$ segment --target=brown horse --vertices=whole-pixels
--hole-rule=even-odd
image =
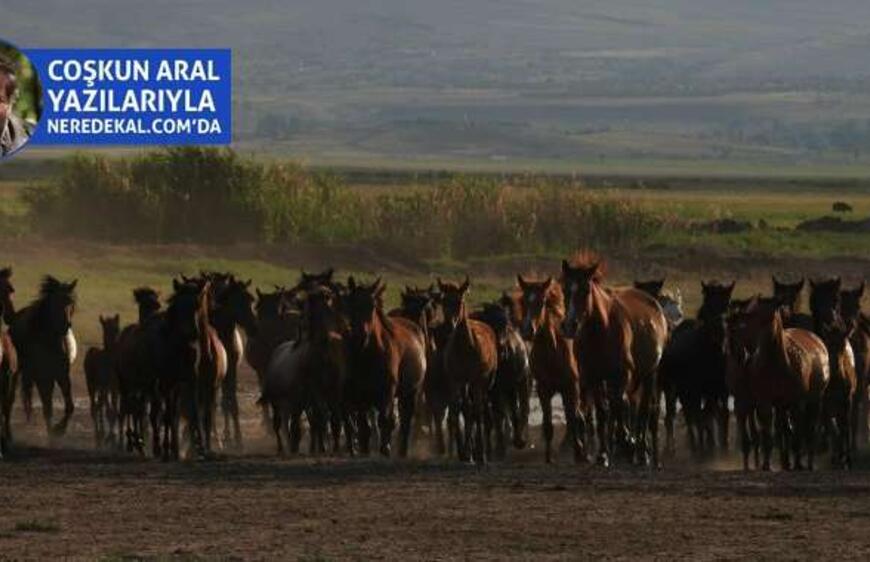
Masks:
[[[465,299],[471,283],[467,277],[463,284],[445,283],[438,279],[439,289],[443,296],[443,307],[445,322],[451,329],[444,356],[445,368],[450,387],[449,427],[457,446],[458,455],[463,460],[471,459],[484,465],[489,455],[487,437],[491,432],[492,421],[489,406],[489,395],[494,383],[498,365],[497,338],[492,328],[483,322],[469,318]],[[465,436],[461,435],[459,429],[459,415],[461,410],[465,425]],[[497,423],[496,431],[502,430]]]
[[[791,283],[780,281],[776,276],[772,276],[773,292],[773,296],[779,300],[782,304],[782,311],[784,327],[789,328],[800,328],[811,331],[813,330],[814,326],[812,317],[804,313],[800,312],[800,299],[805,283],[805,279],[803,278],[796,282]]]
[[[749,470],[749,462],[750,454],[754,453],[755,468],[760,468],[758,430],[755,413],[755,403],[752,393],[749,363],[755,343],[747,337],[747,323],[748,317],[746,313],[750,301],[733,299],[729,305],[726,321],[726,383],[734,401],[734,410],[743,456],[744,470]]]
[[[117,404],[118,384],[115,368],[118,341],[120,334],[120,315],[104,317],[100,314],[99,319],[102,328],[103,342],[102,348],[91,347],[87,350],[84,360],[84,367],[89,398],[91,415],[94,426],[95,441],[98,448],[104,446],[107,441],[113,441],[117,412],[116,408]]]
[[[810,280],[810,306],[813,323],[812,329],[816,334],[820,334],[825,325],[835,322],[839,315],[840,307],[840,302],[841,280],[838,276],[822,280]]]
[[[773,447],[773,423],[775,418],[777,439],[783,469],[802,468],[802,454],[806,454],[808,468],[813,469],[815,450],[815,434],[820,418],[824,395],[830,377],[828,352],[822,340],[812,332],[797,328],[787,329],[783,327],[779,299],[755,297],[747,307],[746,335],[753,347],[749,367],[751,392],[760,424],[763,457],[762,470],[770,470],[770,458]]]
[[[75,294],[76,281],[64,283],[51,276],[46,276],[41,283],[39,296],[32,304],[16,313],[11,324],[10,333],[19,356],[19,366],[26,386],[35,384],[39,393],[46,427],[51,436],[63,435],[74,409],[70,380],[70,367],[75,356],[74,341],[70,336],[76,299]],[[53,409],[53,396],[55,383],[60,387],[64,400],[64,417],[52,427]],[[25,403],[30,399],[23,387]]]
[[[412,422],[423,387],[427,361],[424,336],[420,328],[412,321],[402,318],[390,317],[384,312],[382,297],[386,287],[379,279],[371,285],[358,284],[351,276],[348,281],[348,293],[344,300],[344,308],[350,324],[348,337],[350,372],[348,378],[346,395],[351,409],[356,413],[359,442],[362,453],[367,455],[371,434],[368,415],[372,409],[377,410],[380,439],[380,453],[385,456],[390,456],[392,434],[395,427],[394,401],[398,399],[400,426],[400,456],[405,457],[408,451]]]
[[[825,391],[824,402],[825,419],[829,426],[829,433],[832,443],[832,466],[850,468],[854,442],[851,435],[855,421],[852,410],[855,406],[855,396],[857,385],[854,354],[850,342],[851,330],[843,320],[838,318],[835,322],[824,326],[822,332],[822,338],[827,348],[830,366],[830,378]]]
[[[211,439],[217,404],[217,395],[227,371],[227,354],[216,331],[210,324],[211,307],[209,301],[211,293],[210,281],[201,280],[181,282],[173,280],[174,294],[169,298],[167,310],[158,322],[150,325],[152,351],[162,360],[157,377],[158,399],[152,402],[151,415],[154,432],[154,453],[156,457],[162,453],[164,460],[179,457],[178,425],[182,416],[186,417],[192,446],[202,458],[211,453]],[[157,417],[162,415],[162,423],[156,424]]]
[[[574,346],[581,372],[594,399],[599,445],[598,461],[604,466],[609,466],[612,443],[619,440],[635,445],[632,450],[635,461],[658,463],[658,426],[659,404],[657,371],[668,335],[667,321],[657,301],[644,292],[633,288],[609,290],[603,286],[603,265],[597,256],[587,252],[577,256],[572,263],[562,260],[562,283],[569,307],[563,326],[563,333],[574,337]],[[626,427],[630,420],[634,422],[630,430]],[[648,432],[652,440],[651,447],[647,441]],[[630,409],[626,412],[626,401]]]
[[[866,443],[870,435],[870,428],[868,428],[868,379],[870,379],[870,320],[861,312],[861,302],[865,289],[865,284],[863,280],[856,288],[840,290],[840,313],[847,326],[851,331],[850,342],[855,355],[857,385],[855,395],[855,402],[852,413],[854,418],[852,437],[852,447],[854,451],[858,442]]]
[[[542,426],[545,442],[545,459],[548,464],[552,461],[553,424],[552,419],[552,399],[555,394],[560,395],[565,413],[568,438],[573,447],[576,461],[585,460],[585,417],[581,397],[580,374],[572,341],[562,336],[560,327],[565,315],[563,294],[560,285],[550,277],[543,281],[527,280],[520,274],[517,279],[522,292],[523,315],[522,328],[523,337],[531,343],[530,364],[542,410]]]

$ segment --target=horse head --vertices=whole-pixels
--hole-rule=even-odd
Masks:
[[[778,298],[788,310],[791,313],[797,312],[799,305],[799,301],[801,293],[805,284],[805,279],[802,277],[799,281],[791,283],[780,281],[775,275],[772,276],[773,292],[774,296]]]
[[[702,282],[702,304],[697,315],[700,320],[719,318],[726,314],[730,303],[735,285],[734,280],[730,283],[721,283],[717,281]]]
[[[460,284],[449,282],[443,282],[439,277],[437,280],[438,287],[442,297],[442,309],[445,322],[451,329],[455,327],[466,314],[466,309],[465,300],[470,288],[470,280],[467,275],[464,282]]]
[[[855,289],[842,289],[840,292],[840,311],[842,318],[848,322],[855,322],[859,317],[861,310],[861,301],[863,297],[865,288],[865,281],[862,280],[860,284]]]
[[[810,307],[813,320],[817,327],[833,321],[840,311],[840,300],[841,280],[839,276],[822,280],[810,280]]]
[[[635,280],[633,284],[635,288],[644,292],[658,300],[662,293],[662,290],[666,280],[662,278],[657,280],[651,280],[641,281]]]
[[[168,331],[172,338],[184,343],[191,343],[197,340],[208,319],[208,294],[210,289],[209,281],[202,285],[193,280],[181,281],[174,279],[173,284],[174,294],[170,297],[166,315]]]
[[[75,291],[77,280],[67,283],[62,282],[49,275],[42,280],[38,302],[38,308],[43,325],[54,335],[65,336],[72,326],[72,320],[75,310],[76,298]]]
[[[430,284],[430,287],[423,289],[415,287],[406,286],[401,295],[401,308],[404,314],[408,317],[425,324],[431,326],[435,318],[435,309],[433,295],[434,286]]]
[[[222,309],[227,312],[234,322],[242,326],[250,337],[255,335],[257,330],[257,321],[254,313],[253,306],[255,301],[254,296],[250,293],[251,280],[243,281],[230,277],[226,282],[224,287],[217,295],[218,302]]]
[[[3,314],[4,318],[7,322],[11,322],[11,317],[14,313],[13,297],[15,290],[11,282],[12,268],[8,266],[0,269],[0,303],[3,307]]]
[[[359,283],[351,276],[348,280],[348,293],[345,299],[346,312],[349,318],[351,337],[359,346],[364,347],[368,345],[374,332],[380,323],[380,315],[378,311],[382,310],[383,296],[386,286],[380,278],[370,285]]]
[[[155,290],[149,287],[140,287],[133,291],[134,300],[137,304],[139,312],[139,324],[143,323],[155,315],[161,308],[159,293]]]
[[[332,288],[334,272],[334,268],[331,267],[319,273],[307,273],[304,269],[300,271],[300,279],[296,286],[299,290],[306,291],[313,290],[319,287],[324,286]]]
[[[583,255],[575,261],[575,265],[570,264],[567,260],[562,260],[562,287],[568,306],[568,310],[562,325],[563,332],[570,337],[576,334],[589,316],[593,313],[595,305],[594,289],[603,277],[603,264],[595,255]]]
[[[551,276],[544,280],[527,280],[521,275],[517,275],[517,281],[521,291],[522,314],[521,331],[522,337],[527,340],[533,339],[539,328],[545,323],[549,304],[556,298],[555,294],[560,288]],[[561,301],[561,292],[557,299]],[[562,303],[552,303],[560,306]]]
[[[99,316],[99,320],[102,328],[103,340],[103,349],[110,349],[117,342],[120,332],[120,316],[116,314],[112,316]]]

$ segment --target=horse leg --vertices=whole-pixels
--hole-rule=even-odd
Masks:
[[[486,465],[487,460],[490,456],[490,450],[488,437],[491,431],[492,419],[488,409],[488,397],[486,391],[478,391],[474,401],[475,435],[477,454],[476,462],[481,465]]]
[[[490,408],[486,408],[489,420],[489,425],[495,430],[495,454],[498,459],[504,459],[506,456],[506,442],[505,425],[507,421],[506,411],[508,407],[508,398],[502,391],[493,396],[490,402]],[[489,446],[489,431],[487,431],[487,446]],[[512,419],[516,418],[512,415]]]
[[[371,437],[371,428],[369,421],[368,411],[365,409],[361,409],[357,414],[357,427],[360,451],[361,455],[366,456],[370,455]]]
[[[737,427],[740,437],[740,442],[743,458],[743,467],[744,471],[749,471],[749,459],[751,448],[750,438],[748,428],[748,421],[746,412],[743,406],[735,402],[735,410]]]
[[[666,431],[666,444],[665,451],[668,457],[675,455],[676,450],[675,448],[674,425],[676,413],[676,392],[672,385],[667,385],[664,390],[665,408],[665,418],[664,422]]]
[[[57,381],[63,397],[64,403],[64,413],[63,417],[53,430],[56,434],[61,435],[65,434],[69,420],[74,412],[74,402],[71,391],[71,385],[68,367]]]
[[[659,435],[660,401],[654,392],[648,403],[647,423],[651,441],[650,450],[651,461],[654,468],[660,468],[659,455]]]
[[[545,446],[545,462],[549,464],[552,463],[552,443],[554,431],[552,417],[552,402],[553,393],[539,386],[538,390],[538,394],[542,412],[542,430]]]
[[[33,392],[34,382],[33,378],[29,372],[29,370],[23,370],[21,374],[21,390],[23,410],[24,410],[26,420],[28,423],[32,420],[33,406],[32,407],[33,399]]]
[[[730,413],[728,405],[728,395],[727,393],[717,401],[719,412],[718,420],[719,422],[720,448],[723,453],[727,452],[729,448],[730,418]]]
[[[444,431],[443,427],[446,415],[446,409],[440,402],[436,407],[430,403],[432,423],[434,427],[434,450],[435,454],[441,457],[448,453],[445,443]],[[449,453],[452,457],[452,439]]]
[[[13,438],[11,430],[11,416],[15,398],[15,394],[17,390],[17,385],[20,375],[17,371],[13,373],[8,373],[6,392],[2,402],[3,418],[2,435],[7,445],[11,445]]]
[[[52,429],[53,407],[53,389],[54,383],[52,379],[47,379],[43,378],[36,384],[37,388],[41,403],[42,403],[44,422],[50,439],[57,435]]]
[[[598,436],[598,446],[599,450],[597,462],[604,467],[609,467],[610,463],[610,431],[609,426],[611,422],[610,419],[609,403],[605,395],[607,389],[599,387],[595,392],[595,407],[596,425]]]
[[[775,418],[776,438],[780,453],[780,461],[782,470],[786,471],[791,470],[790,447],[792,445],[791,436],[791,432],[789,427],[788,410],[783,407],[776,407],[774,412]]]
[[[407,458],[412,427],[415,417],[417,398],[414,394],[404,392],[399,396],[398,401],[400,424],[400,433],[399,454],[400,458]]]
[[[770,459],[773,446],[772,425],[772,408],[766,405],[758,407],[758,415],[760,428],[763,460],[762,463],[762,470],[767,471],[771,470]]]
[[[164,451],[161,440],[162,434],[162,427],[161,420],[164,414],[168,415],[168,412],[163,412],[163,407],[159,391],[151,397],[149,415],[152,434],[152,454],[153,458],[158,459],[163,457]]]
[[[90,406],[90,415],[91,415],[94,432],[95,444],[95,448],[100,448],[102,440],[100,428],[99,409],[97,393],[92,384],[88,384],[88,390]]]
[[[527,443],[527,437],[529,415],[531,394],[531,383],[527,380],[521,384],[516,401],[512,402],[513,411],[512,413],[516,418],[514,423],[513,446],[517,449],[524,449]]]

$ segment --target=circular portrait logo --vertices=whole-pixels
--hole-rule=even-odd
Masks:
[[[40,118],[42,111],[41,87],[36,70],[27,57],[14,46],[0,39],[0,158],[6,158],[16,152],[28,142]]]

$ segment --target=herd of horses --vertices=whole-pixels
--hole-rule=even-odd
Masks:
[[[472,309],[468,297],[472,282],[437,281],[428,287],[404,287],[399,308],[386,310],[384,281],[337,280],[332,269],[314,274],[303,272],[295,285],[262,292],[229,273],[207,272],[175,279],[165,306],[156,290],[144,286],[132,292],[139,311],[137,322],[122,327],[119,316],[100,317],[104,344],[87,351],[84,362],[96,443],[145,454],[149,437],[153,457],[179,459],[185,446],[191,456],[208,457],[218,445],[242,447],[237,390],[240,364],[245,359],[258,375],[263,423],[274,431],[279,455],[298,453],[306,428],[310,453],[391,454],[394,443],[401,458],[408,455],[413,442],[427,438],[433,453],[481,464],[527,446],[532,395],[540,400],[545,461],[564,450],[577,460],[609,466],[617,458],[640,465],[659,466],[659,427],[664,426],[664,454],[675,452],[675,422],[680,404],[690,450],[701,457],[729,447],[732,411],[736,421],[744,466],[770,470],[773,450],[778,450],[782,469],[812,468],[818,452],[829,450],[833,467],[850,467],[857,445],[868,440],[867,381],[870,374],[870,322],[860,309],[865,285],[845,289],[838,278],[809,281],[810,315],[799,312],[805,280],[786,284],[774,278],[772,295],[733,299],[734,283],[702,282],[702,303],[695,317],[683,318],[679,294],[664,290],[664,280],[637,281],[631,288],[607,285],[604,262],[592,252],[582,252],[562,262],[560,274],[546,278],[517,276],[517,284],[495,301]],[[10,417],[19,380],[24,411],[30,419],[32,388],[37,387],[49,436],[62,435],[74,410],[69,371],[77,352],[72,329],[76,284],[45,276],[36,301],[19,311],[14,306],[11,268],[0,270],[0,451],[5,454],[12,443]],[[553,399],[558,394],[564,407],[565,438],[554,445]],[[53,391],[56,383],[64,398],[64,417],[53,425]],[[217,406],[222,410],[223,432],[218,426]]]

